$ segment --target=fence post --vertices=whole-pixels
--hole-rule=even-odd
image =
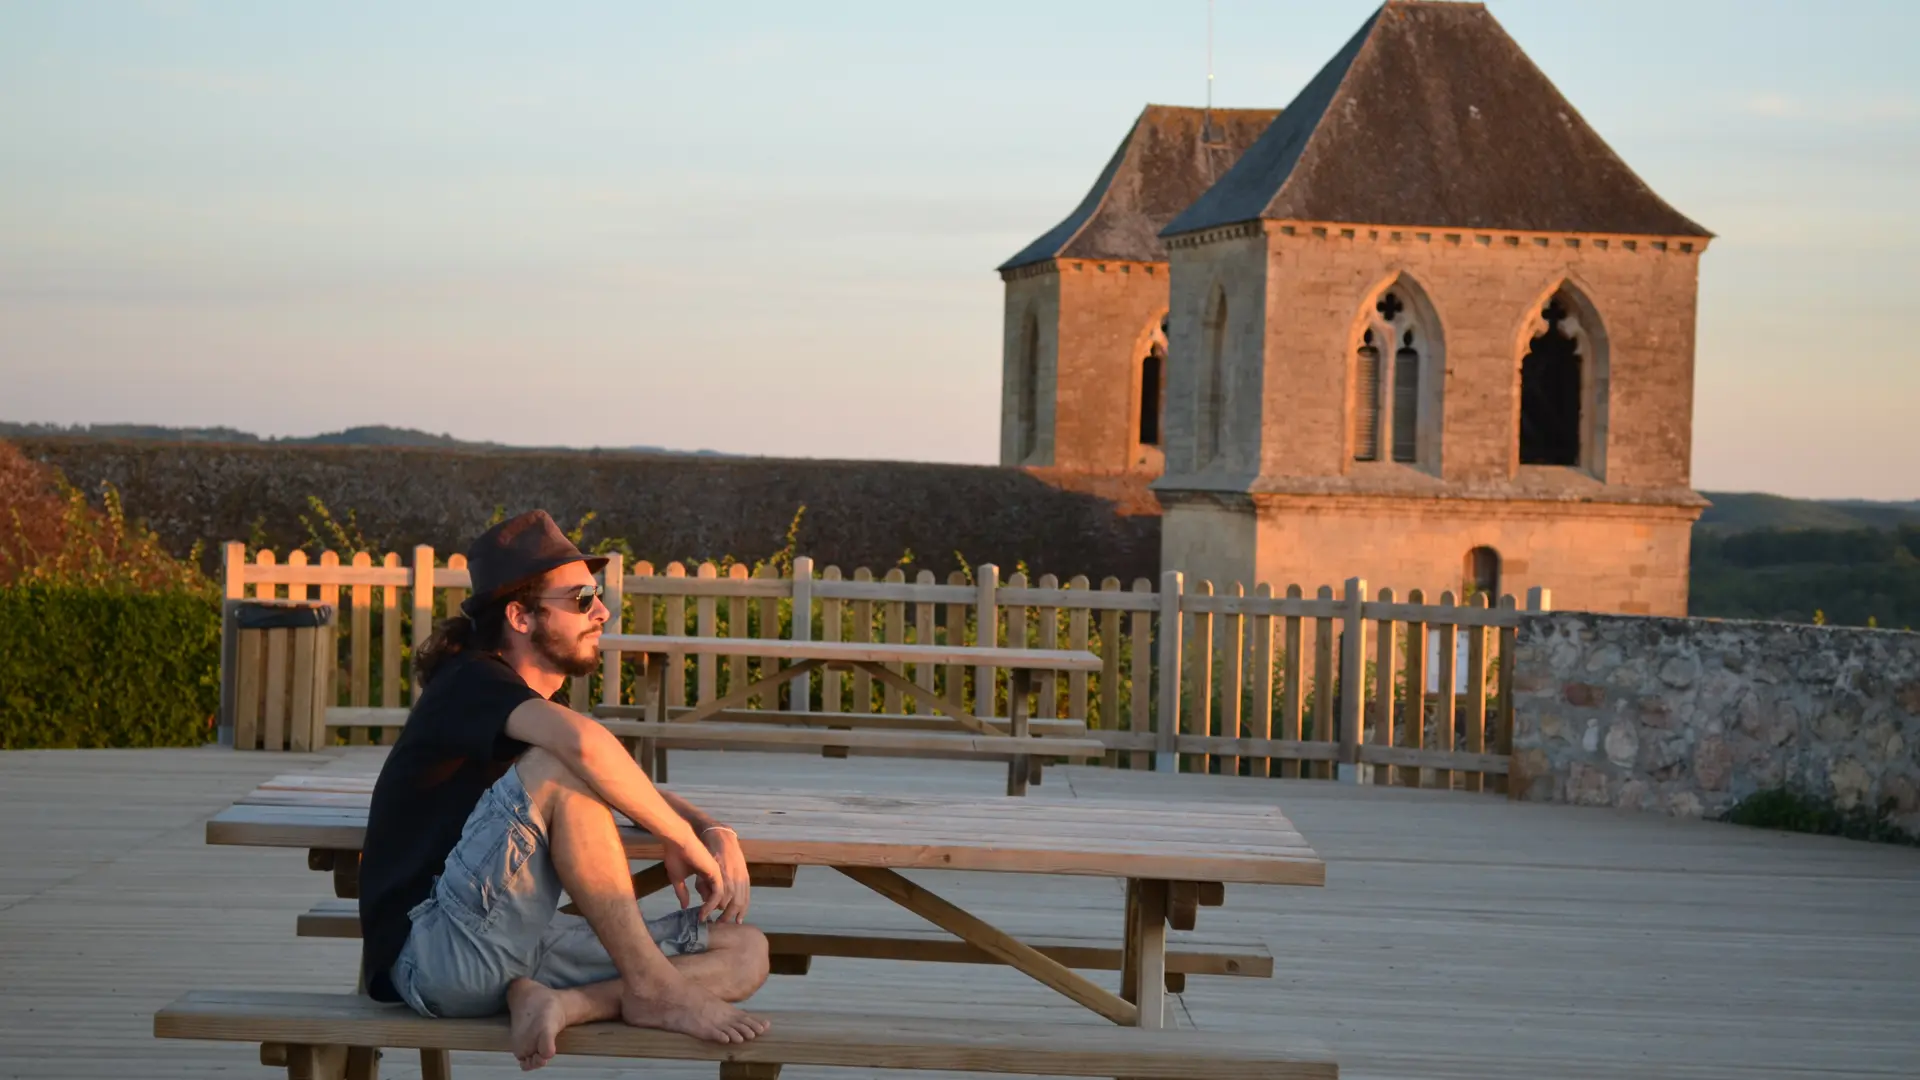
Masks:
[[[414,550],[411,584],[412,615],[411,642],[414,660],[411,666],[412,682],[412,701],[417,702],[423,686],[419,675],[418,656],[432,631],[434,612],[433,596],[435,571],[433,547],[419,544]]]
[[[791,640],[798,642],[811,640],[811,627],[813,600],[813,562],[809,556],[799,555],[792,561]],[[811,674],[796,676],[790,684],[789,704],[792,711],[803,713],[810,711]]]
[[[237,668],[237,638],[233,624],[233,603],[245,598],[245,544],[238,542],[228,542],[222,547],[223,583],[220,701],[217,735],[217,745],[230,747],[234,745]]]
[[[1171,773],[1178,771],[1178,737],[1181,688],[1181,670],[1183,617],[1181,609],[1183,574],[1178,571],[1165,571],[1161,580],[1158,663],[1160,676],[1158,722],[1154,771]]]
[[[623,555],[618,552],[611,552],[601,574],[604,591],[603,601],[609,612],[609,624],[613,633],[624,633],[624,572]],[[602,703],[611,706],[621,705],[622,654],[616,651],[602,654]]]
[[[1341,691],[1339,700],[1337,780],[1357,784],[1361,780],[1358,759],[1361,718],[1364,706],[1366,637],[1364,615],[1365,580],[1360,578],[1348,578],[1344,586],[1341,651]]]
[[[1397,659],[1395,622],[1387,618],[1375,619],[1375,691],[1372,740],[1373,744],[1391,747],[1396,745],[1395,714],[1395,692]],[[1386,787],[1392,782],[1393,769],[1382,763],[1373,767],[1370,774],[1372,783]],[[1380,589],[1376,596],[1382,605],[1392,605],[1396,597],[1394,590],[1389,587]]]
[[[1514,730],[1513,684],[1513,667],[1517,636],[1517,618],[1500,628],[1498,635],[1499,650],[1497,694],[1499,699],[1493,753],[1506,756],[1511,762]],[[1498,606],[1501,611],[1511,613],[1517,610],[1514,596],[1502,595]],[[1507,775],[1501,775],[1493,778],[1495,791],[1502,793],[1511,793]]]
[[[996,564],[987,563],[975,568],[976,590],[976,646],[993,647],[997,645],[997,592],[999,581],[999,570]],[[974,716],[988,718],[995,716],[997,672],[992,665],[976,665],[974,674],[975,692]]]

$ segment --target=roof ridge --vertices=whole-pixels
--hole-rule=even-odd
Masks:
[[[1082,199],[1086,211],[1079,224],[1059,243],[1059,250],[1064,251],[1083,234],[1114,194],[1114,181],[1136,149],[1136,144],[1152,105],[1142,107],[1113,157],[1096,182],[1094,190],[1089,192],[1089,199],[1097,190],[1099,198],[1086,207],[1087,199]],[[1075,214],[1081,213],[1077,206]]]
[[[1331,102],[1338,96],[1360,52],[1371,38],[1383,8],[1375,10],[1279,112],[1275,119],[1234,165],[1160,231],[1161,238],[1230,222],[1213,219],[1222,215],[1234,221],[1247,219],[1233,210],[1221,210],[1221,204],[1233,204],[1237,197],[1231,186],[1236,173],[1260,171],[1266,158],[1257,157],[1265,149],[1274,169],[1285,163],[1286,178],[1251,217],[1263,216],[1291,176],[1321,127]],[[1304,124],[1305,131],[1296,150],[1292,139]],[[1315,107],[1316,98],[1323,93],[1325,98]]]
[[[1325,143],[1324,135],[1328,126],[1324,121],[1337,105],[1351,96],[1354,70],[1367,58],[1376,38],[1380,16],[1397,3],[1408,0],[1386,0],[1359,30],[1360,44],[1343,67],[1333,92],[1312,122],[1308,135],[1287,175],[1263,208],[1263,213],[1272,211],[1302,171],[1301,166],[1317,148]]]
[[[1002,271],[1054,257],[1083,232],[1110,196],[1114,179],[1131,150],[1145,114],[1144,108],[1129,128],[1126,135],[1083,198],[1067,216],[998,267]],[[1061,230],[1071,224],[1073,228],[1062,235]],[[1038,257],[1028,258],[1029,252]]]
[[[1513,41],[1515,52],[1523,63],[1559,96],[1561,102],[1576,123],[1592,133],[1604,153],[1637,184],[1645,194],[1680,219],[1698,230],[1699,235],[1712,237],[1716,235],[1673,206],[1652,187],[1599,132],[1574,103],[1518,43]],[[1511,37],[1491,12],[1487,11],[1484,15],[1502,35],[1512,41]],[[1387,0],[1391,3],[1435,5],[1448,0]],[[1485,9],[1484,3],[1476,3],[1469,5]]]
[[[1258,219],[1305,219],[1353,222],[1418,221],[1435,227],[1491,228],[1654,235],[1713,235],[1661,197],[1595,129],[1483,4],[1411,0],[1385,0],[1304,86],[1235,164],[1159,230],[1160,239]]]
[[[1138,113],[1093,184],[1071,212],[997,268],[1005,272],[1059,258],[1154,262],[1164,262],[1167,256],[1158,234],[1164,224],[1198,198],[1269,125],[1279,111],[1271,108],[1207,109],[1202,106],[1148,104]]]

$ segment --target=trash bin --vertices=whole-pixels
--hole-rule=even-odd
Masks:
[[[223,694],[231,707],[223,711],[220,742],[240,750],[309,752],[327,745],[326,708],[333,700],[336,646],[334,605],[305,601],[271,600],[233,600],[224,605],[232,665],[223,678]]]

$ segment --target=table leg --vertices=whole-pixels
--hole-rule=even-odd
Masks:
[[[1028,701],[1031,673],[1022,667],[1009,670],[1009,735],[1021,739],[1029,738]],[[1008,796],[1022,796],[1026,794],[1030,777],[1030,755],[1016,754],[1009,763],[1007,791]]]
[[[1051,988],[1120,1026],[1134,1026],[1140,1017],[1137,1008],[1049,956],[887,868],[840,866],[835,869],[996,959]]]
[[[1168,883],[1164,881],[1130,879],[1127,888],[1127,922],[1122,961],[1122,996],[1139,1007],[1137,1027],[1158,1029],[1164,1026],[1166,939],[1169,892]]]
[[[668,654],[661,653],[648,655],[650,669],[656,670],[652,680],[651,692],[653,699],[652,718],[659,723],[665,723],[669,719],[668,704],[668,669],[671,658]],[[655,783],[667,782],[667,748],[650,739],[642,742],[642,768]]]
[[[857,671],[862,671],[883,685],[899,691],[904,695],[930,710],[946,717],[962,729],[980,735],[996,736],[1000,732],[980,718],[968,714],[951,700],[940,696],[888,669],[885,665],[861,661],[849,661],[847,665]]]
[[[261,1044],[261,1064],[284,1066],[288,1080],[341,1080],[346,1076],[348,1048],[342,1045]]]

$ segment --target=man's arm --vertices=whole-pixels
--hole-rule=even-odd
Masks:
[[[661,790],[660,795],[674,811],[680,814],[697,833],[721,866],[729,896],[720,908],[722,921],[744,922],[751,904],[751,884],[749,870],[737,836],[734,831],[675,793]]]
[[[659,791],[659,796],[697,832],[703,832],[708,829],[725,828],[722,824],[677,794],[669,791]]]
[[[658,790],[614,735],[592,719],[544,699],[533,699],[516,706],[505,725],[507,736],[550,752],[584,781],[602,800],[663,841],[670,856],[677,855],[696,871],[717,884],[708,900],[710,906],[724,906],[729,882],[691,819],[678,808],[694,809],[687,803]],[[694,810],[709,825],[712,819]]]

